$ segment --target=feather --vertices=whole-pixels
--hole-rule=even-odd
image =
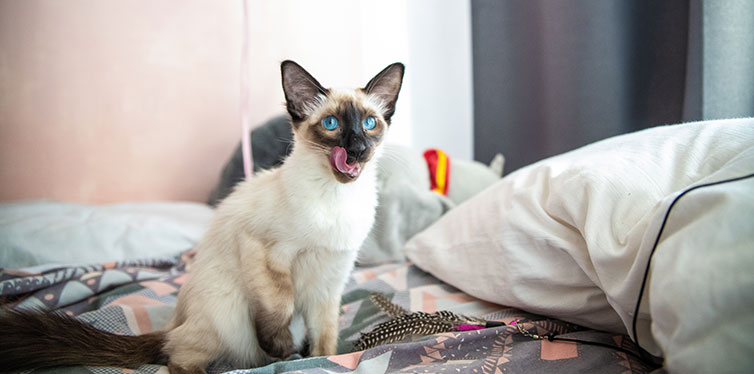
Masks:
[[[421,312],[410,313],[403,308],[391,302],[383,294],[373,293],[371,297],[372,302],[393,319],[379,324],[370,332],[362,333],[356,344],[357,349],[362,350],[385,344],[397,342],[416,335],[422,336],[453,331],[466,331],[480,329],[497,325],[479,318],[460,315],[447,311],[440,311],[432,314]]]
[[[392,318],[397,318],[405,315],[409,313],[400,306],[396,304],[390,302],[384,295],[377,293],[372,293],[370,298],[372,302],[376,305],[385,313]]]

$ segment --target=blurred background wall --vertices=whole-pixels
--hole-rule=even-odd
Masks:
[[[155,200],[180,200],[205,201],[239,138],[240,63],[243,27],[241,1],[95,0],[0,0],[0,201],[41,198],[92,203]],[[361,86],[389,63],[402,60],[408,68],[389,141],[421,149],[437,146],[458,157],[472,158],[472,125],[470,6],[468,1],[361,1],[249,0],[250,76],[251,125],[256,125],[284,111],[278,64],[285,59],[297,60],[326,86],[345,87]]]
[[[754,2],[747,0],[684,0],[652,1],[595,0],[565,1],[531,0],[277,0],[249,0],[250,28],[242,30],[242,1],[174,0],[0,0],[0,201],[43,198],[92,203],[153,200],[205,200],[240,137],[240,57],[243,32],[250,36],[251,124],[255,126],[284,111],[278,64],[285,59],[297,60],[326,86],[361,86],[386,65],[401,60],[408,68],[388,141],[407,145],[419,151],[436,146],[454,157],[488,162],[496,152],[504,153],[508,172],[536,161],[606,137],[662,124],[754,115]]]

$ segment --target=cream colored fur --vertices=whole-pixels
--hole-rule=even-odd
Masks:
[[[280,168],[261,173],[242,183],[219,206],[212,224],[198,246],[198,253],[187,280],[181,289],[175,314],[167,330],[163,351],[168,355],[171,373],[200,372],[214,360],[223,359],[238,367],[259,366],[289,355],[301,347],[304,337],[308,337],[312,356],[336,354],[341,295],[359,249],[373,225],[377,203],[376,179],[377,161],[401,85],[404,67],[398,63],[389,66],[373,78],[364,89],[346,90],[325,89],[301,67],[292,61],[284,61],[281,65],[283,85],[294,134],[293,150]],[[357,174],[343,175],[345,151],[357,164]],[[324,129],[322,119],[336,115],[343,123],[333,129]],[[376,124],[368,130],[361,123],[366,117],[374,117]]]
[[[260,349],[254,326],[255,302],[267,302],[273,309],[279,296],[273,281],[265,278],[266,266],[273,267],[283,273],[289,272],[294,284],[294,314],[301,317],[307,328],[313,355],[335,354],[338,314],[341,294],[359,248],[372,226],[377,203],[376,186],[376,162],[379,152],[367,163],[356,181],[344,185],[333,178],[328,160],[295,134],[294,150],[280,168],[260,174],[242,183],[218,208],[214,221],[198,247],[198,254],[186,284],[181,289],[177,312],[169,328],[166,349],[172,361],[187,369],[206,366],[210,361],[222,357],[241,367],[257,366],[270,362],[269,357]],[[299,330],[294,335],[303,336]]]

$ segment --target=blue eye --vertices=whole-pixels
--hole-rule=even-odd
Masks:
[[[366,130],[370,130],[373,129],[376,125],[376,121],[374,117],[370,116],[363,120],[363,126]]]
[[[337,128],[338,126],[338,120],[333,116],[326,116],[322,121],[322,125],[328,130],[333,130]]]

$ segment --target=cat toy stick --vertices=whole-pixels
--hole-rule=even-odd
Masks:
[[[246,179],[251,178],[253,167],[253,160],[251,156],[251,135],[249,123],[249,68],[249,55],[248,4],[247,0],[242,0],[243,10],[242,49],[240,73],[241,77],[241,90],[240,94],[241,102],[241,138],[244,173]]]

